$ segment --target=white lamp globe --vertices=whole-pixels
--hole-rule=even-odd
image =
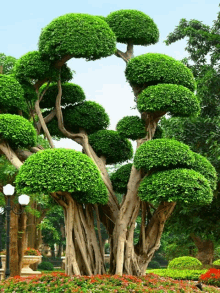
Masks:
[[[10,184],[7,184],[7,185],[3,187],[3,193],[7,196],[12,196],[14,194],[15,188],[15,187]]]
[[[18,197],[18,201],[20,205],[25,206],[29,204],[30,198],[28,195],[23,194]]]
[[[2,207],[0,207],[0,214],[3,214],[4,212],[4,208]]]

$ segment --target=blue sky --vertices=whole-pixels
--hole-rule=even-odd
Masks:
[[[48,0],[29,1],[25,0],[6,0],[1,4],[0,25],[0,52],[18,58],[30,51],[37,50],[37,46],[38,40],[41,30],[55,18],[68,13],[86,13],[94,15],[101,15],[106,16],[111,12],[121,9],[134,9],[139,10],[150,16],[154,20],[158,27],[160,32],[160,39],[158,43],[149,47],[135,46],[134,51],[135,56],[149,52],[156,52],[166,54],[180,60],[188,55],[184,49],[186,43],[185,39],[167,47],[163,42],[169,33],[173,31],[178,24],[181,18],[202,20],[204,24],[211,25],[217,16],[219,2],[216,0],[187,0],[181,1],[175,0],[159,1],[135,0],[131,1],[109,0],[102,1],[98,0],[79,0],[75,1],[65,0],[54,1]],[[84,90],[88,100],[92,100],[101,104],[106,110],[110,117],[111,122],[110,129],[114,129],[117,122],[123,117],[129,115],[138,115],[138,111],[129,109],[135,105],[133,95],[131,89],[124,76],[125,63],[114,55],[100,60],[87,62],[82,59],[72,59],[67,63],[76,73],[73,82],[79,84]],[[69,147],[74,146],[65,140],[57,144],[57,146]],[[117,45],[121,50],[125,49],[125,45]]]

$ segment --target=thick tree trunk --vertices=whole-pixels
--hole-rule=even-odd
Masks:
[[[200,237],[193,234],[190,235],[194,242],[198,250],[198,252],[196,256],[197,259],[200,260],[203,265],[208,265],[212,264],[214,255],[214,245],[212,241],[210,240],[202,240]]]
[[[66,274],[72,276],[73,274],[80,275],[105,274],[104,260],[102,250],[99,245],[94,228],[93,206],[88,204],[84,206],[74,201],[70,194],[71,193],[63,192],[58,194],[62,194],[63,200],[61,200],[57,194],[53,193],[52,195],[57,202],[63,207],[64,211],[66,234],[66,249],[65,270]]]

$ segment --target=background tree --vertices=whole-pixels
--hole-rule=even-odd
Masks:
[[[181,60],[193,71],[197,84],[197,95],[201,103],[201,112],[198,117],[188,118],[176,118],[164,119],[162,122],[163,129],[166,137],[174,138],[187,144],[195,151],[208,158],[215,167],[219,175],[220,170],[219,159],[219,118],[220,111],[219,104],[219,89],[220,83],[219,60],[219,50],[218,46],[219,40],[219,12],[217,19],[212,27],[205,25],[200,21],[194,19],[189,21],[185,19],[181,19],[178,25],[173,32],[169,34],[165,42],[168,45],[186,37],[187,41],[187,45],[185,49],[188,53],[188,57]],[[211,264],[214,256],[214,247],[218,244],[219,238],[219,183],[218,183],[213,202],[208,206],[202,207],[187,207],[179,206],[170,220],[170,224],[177,232],[181,226],[181,230],[185,226],[185,231],[192,237],[198,249],[197,257],[203,264]]]
[[[39,51],[30,52],[18,59],[15,65],[14,75],[22,85],[28,83],[36,90],[36,97],[28,96],[35,101],[34,109],[29,107],[29,120],[37,122],[36,116],[50,144],[51,149],[41,151],[39,146],[33,148],[35,134],[25,147],[36,154],[24,152],[20,147],[21,141],[3,131],[3,138],[7,143],[7,150],[1,147],[2,151],[12,163],[16,161],[16,166],[19,170],[16,180],[16,187],[19,192],[51,195],[64,210],[66,231],[66,274],[87,275],[105,273],[100,226],[100,220],[106,228],[110,241],[110,273],[140,275],[144,274],[149,263],[160,244],[160,240],[166,221],[172,212],[177,202],[204,205],[211,202],[213,196],[212,191],[215,184],[215,171],[205,158],[201,159],[185,145],[172,140],[157,139],[152,140],[159,120],[168,112],[178,116],[189,116],[199,111],[199,101],[194,94],[195,82],[192,72],[182,63],[166,55],[151,53],[132,58],[134,45],[149,45],[158,42],[159,33],[157,27],[151,18],[143,13],[135,10],[121,10],[112,13],[104,19],[96,16],[72,13],[57,18],[42,30],[39,41]],[[125,75],[134,92],[140,116],[123,118],[118,124],[117,131],[107,130],[109,121],[104,109],[95,103],[88,103],[82,95],[79,102],[73,94],[73,102],[65,98],[67,105],[62,104],[63,84],[71,80],[71,72],[65,64],[71,58],[84,58],[88,60],[96,60],[114,54],[126,62]],[[133,150],[129,139],[137,140],[137,149],[132,167],[128,174],[123,201],[119,204],[105,164],[123,163],[132,158]],[[75,141],[83,147],[83,153],[64,149],[54,149],[48,122],[54,120],[53,130],[57,119],[57,128],[63,135]],[[50,86],[53,82],[57,83],[56,95],[52,90],[49,100],[53,101],[46,117],[43,117],[40,107]],[[140,208],[142,220],[138,244],[133,243],[135,224]],[[116,48],[116,41],[127,44],[127,52],[122,52]],[[97,220],[98,240],[95,232],[93,214],[95,210]],[[133,123],[131,128],[124,127],[129,121]],[[46,83],[46,87],[42,92],[40,88]],[[19,152],[21,160],[17,157],[17,147]],[[4,117],[11,114],[0,114]],[[14,140],[19,142],[13,146]],[[12,153],[9,157],[8,150]]]

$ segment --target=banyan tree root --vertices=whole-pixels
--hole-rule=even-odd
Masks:
[[[65,269],[65,273],[70,276],[75,275],[85,275],[89,276],[97,274],[104,274],[105,272],[104,260],[102,254],[102,249],[98,242],[95,231],[94,226],[93,206],[91,204],[83,205],[78,203],[72,198],[70,193],[66,192],[62,192],[63,199],[59,201],[59,196],[52,194],[52,195],[59,203],[63,207],[64,211],[66,232],[66,248]]]

